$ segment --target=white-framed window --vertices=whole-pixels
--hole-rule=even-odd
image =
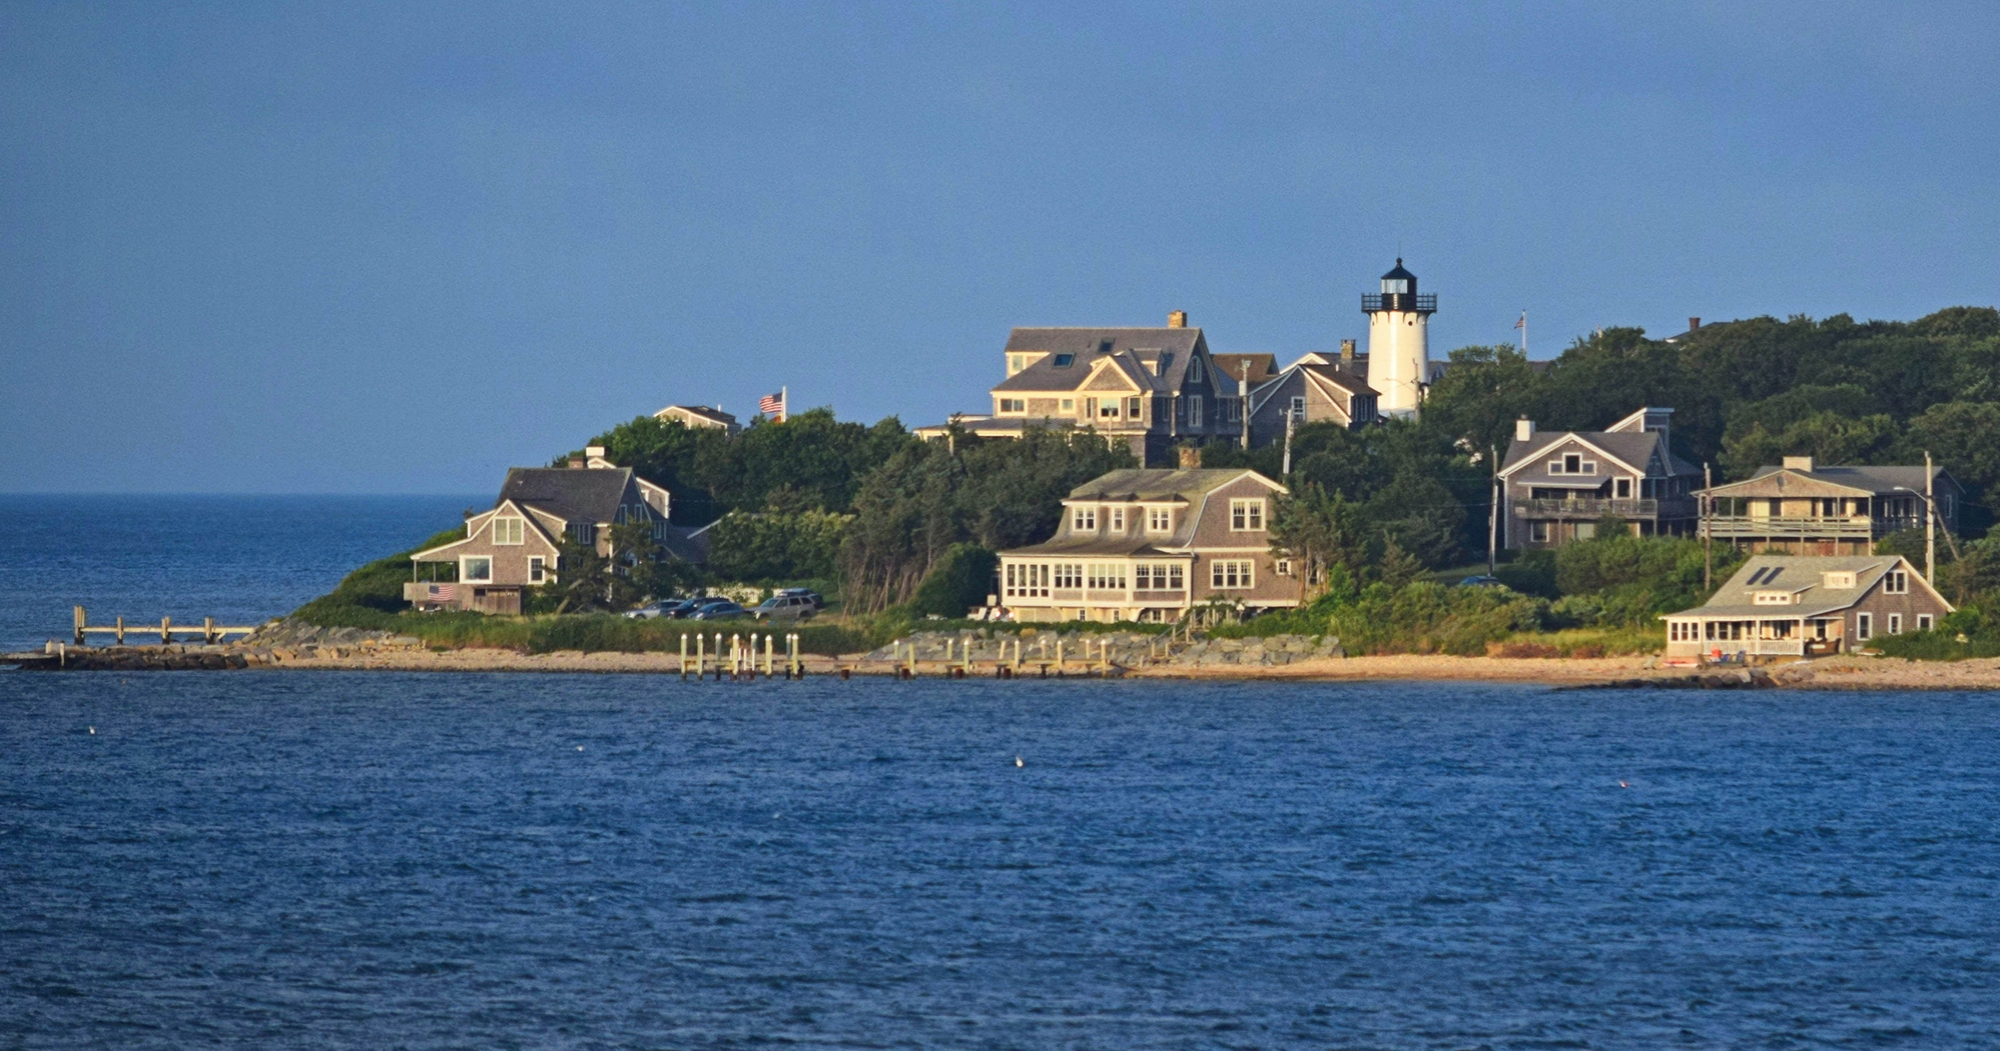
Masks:
[[[1307,400],[1305,396],[1293,396],[1290,401],[1290,411],[1294,417],[1303,418],[1306,412]]]
[[[1871,613],[1857,613],[1856,640],[1867,640],[1873,637],[1873,619]]]
[[[998,412],[1002,414],[1026,413],[1026,399],[1001,398],[998,402]]]
[[[1916,625],[1916,630],[1920,632],[1927,632],[1933,630],[1933,619],[1932,615],[1926,614],[1918,614],[1915,619]]]
[[[495,517],[492,522],[492,544],[505,546],[520,545],[524,543],[524,520],[519,517]]]
[[[1083,574],[1084,568],[1082,564],[1055,563],[1054,568],[1054,587],[1058,589],[1080,589],[1083,585]]]
[[[1170,508],[1150,508],[1147,512],[1147,524],[1146,529],[1148,533],[1170,533],[1172,529],[1172,512]]]
[[[1289,559],[1279,559],[1274,562],[1274,571],[1277,575],[1288,577],[1292,575],[1292,561]]]
[[[1106,399],[1100,403],[1098,410],[1098,417],[1106,419],[1116,419],[1120,417],[1119,401],[1115,399]]]
[[[1198,356],[1191,359],[1187,376],[1190,382],[1198,384],[1205,382],[1202,361]]]
[[[1154,563],[1138,565],[1134,571],[1135,576],[1134,587],[1138,590],[1167,590],[1178,591],[1184,589],[1184,569],[1182,563]]]
[[[594,544],[595,534],[595,525],[588,523],[572,523],[567,530],[577,543],[586,546]]]
[[[1194,427],[1203,426],[1203,408],[1201,395],[1188,396],[1187,402],[1188,420],[1189,426]]]
[[[1823,574],[1824,587],[1828,589],[1853,589],[1856,585],[1856,573],[1849,571],[1829,572]]]
[[[527,561],[527,582],[531,584],[540,584],[545,582],[547,577],[545,559],[541,556],[530,556]]]
[[[1254,586],[1254,563],[1249,560],[1211,560],[1211,588],[1217,590],[1233,590],[1248,589]]]
[[[1627,499],[1631,497],[1631,479],[1622,477],[1615,480],[1614,485],[1614,497],[1620,499]]]
[[[1901,613],[1889,613],[1886,618],[1887,634],[1893,635],[1902,634],[1903,618]]]
[[[1050,586],[1050,566],[1046,564],[1026,563],[1010,563],[1004,567],[1003,580],[1004,594],[1008,597],[1048,597]]]
[[[1108,510],[1108,521],[1109,529],[1115,533],[1123,533],[1126,528],[1126,509],[1122,507],[1115,507]]]
[[[1008,354],[1007,359],[1008,376],[1011,376],[1020,372],[1026,367],[1026,355],[1020,354]]]
[[[1885,574],[1883,590],[1885,594],[1907,594],[1909,590],[1909,574],[1902,570],[1893,570]]]
[[[460,560],[460,581],[468,583],[490,583],[493,579],[493,560],[491,556],[462,556]]]
[[[1529,524],[1530,542],[1543,543],[1549,542],[1550,537],[1549,522],[1545,520],[1532,520]]]
[[[1787,605],[1792,604],[1793,596],[1791,592],[1777,591],[1759,591],[1754,593],[1753,604],[1758,605]]]
[[[1096,507],[1080,506],[1073,508],[1072,521],[1072,532],[1094,532],[1097,527]]]
[[[1262,499],[1232,499],[1230,503],[1230,529],[1236,532],[1264,530],[1266,501]]]
[[[1126,399],[1125,413],[1127,420],[1140,421],[1143,417],[1143,397],[1130,397]]]
[[[1060,399],[1060,411],[1064,413],[1073,413],[1075,410],[1075,399],[1071,398]]]
[[[1089,564],[1087,578],[1087,587],[1094,590],[1124,590],[1126,585],[1125,565],[1121,563]]]

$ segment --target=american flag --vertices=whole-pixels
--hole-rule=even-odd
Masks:
[[[782,423],[785,411],[786,392],[782,391],[761,397],[759,404],[759,412],[776,415]]]

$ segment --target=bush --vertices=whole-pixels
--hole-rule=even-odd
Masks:
[[[1539,629],[1546,609],[1546,602],[1497,589],[1449,587],[1423,580],[1397,590],[1378,583],[1363,590],[1357,600],[1334,611],[1328,619],[1328,632],[1338,636],[1348,653],[1443,653],[1457,655],[1482,655],[1490,643],[1514,634]]]
[[[933,614],[950,618],[962,618],[969,609],[983,606],[992,589],[998,557],[994,552],[972,544],[955,544],[940,562],[921,582],[908,606],[911,612],[919,617]]]
[[[332,591],[300,607],[292,616],[320,627],[349,627],[373,630],[393,630],[395,614],[408,608],[402,594],[402,584],[412,579],[412,554],[463,539],[465,529],[461,526],[438,533],[407,551],[368,563],[347,574]]]

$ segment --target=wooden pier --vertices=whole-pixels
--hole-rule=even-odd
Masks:
[[[248,635],[255,631],[257,627],[231,626],[217,626],[212,617],[204,618],[200,627],[175,625],[171,617],[162,617],[156,629],[150,622],[128,625],[123,617],[118,617],[112,625],[89,625],[85,607],[77,605],[73,607],[74,619],[74,645],[85,646],[87,634],[104,634],[113,636],[117,645],[125,645],[127,632],[149,638],[156,630],[162,644],[171,644],[177,634],[186,637],[199,636],[206,644],[215,644],[229,634]]]

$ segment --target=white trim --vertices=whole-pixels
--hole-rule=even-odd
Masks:
[[[1571,440],[1585,446],[1595,453],[1635,474],[1651,477],[1649,473],[1643,468],[1634,465],[1583,438],[1579,432],[1558,432],[1561,436],[1557,440],[1537,449],[1534,453],[1525,455],[1523,460],[1510,468],[1503,468],[1499,473],[1503,479],[1547,456],[1564,441]]]
[[[494,556],[489,554],[483,555],[462,555],[459,559],[459,583],[474,584],[494,584]],[[487,563],[485,576],[480,578],[474,578],[470,575],[467,563],[473,560],[483,560]]]

